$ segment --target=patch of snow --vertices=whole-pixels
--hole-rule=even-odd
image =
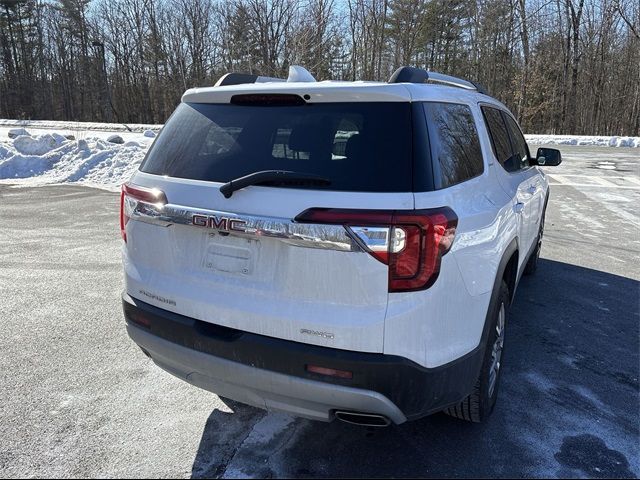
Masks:
[[[64,137],[58,135],[55,137],[49,134],[34,137],[23,135],[16,137],[13,142],[14,147],[18,153],[28,155],[42,155],[46,154],[59,145],[65,140]]]
[[[536,145],[544,145],[548,144],[559,145],[588,146],[619,147],[623,147],[640,148],[640,137],[603,136],[586,136],[564,135],[549,135],[527,134],[525,136],[528,143]]]
[[[159,124],[128,124],[85,122],[60,121],[38,120],[28,120],[0,119],[0,127],[31,127],[35,129],[79,130],[121,132],[136,132],[140,133],[148,130],[155,131],[159,131],[163,125]]]
[[[57,133],[53,132],[55,133],[51,133],[51,135],[58,145],[62,144],[65,141],[70,139],[66,137],[68,136],[61,135]],[[75,138],[71,138],[72,141]]]
[[[10,157],[7,161],[0,163],[0,178],[26,178],[41,175],[46,171],[52,167],[56,160],[55,158],[35,155],[28,155],[26,156],[16,156]]]

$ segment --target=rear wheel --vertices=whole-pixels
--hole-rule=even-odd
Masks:
[[[508,287],[503,280],[500,289],[499,298],[491,318],[491,325],[480,374],[471,394],[458,404],[445,410],[446,414],[465,420],[478,423],[483,421],[491,414],[497,398],[499,383],[501,377],[507,310],[509,298]]]

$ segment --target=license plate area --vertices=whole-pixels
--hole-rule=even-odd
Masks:
[[[255,270],[255,265],[259,254],[260,246],[259,240],[235,237],[230,235],[226,236],[212,232],[208,234],[203,257],[202,267],[207,271],[221,272],[221,273],[245,275],[249,276],[253,274]]]

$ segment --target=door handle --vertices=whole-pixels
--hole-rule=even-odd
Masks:
[[[520,202],[514,204],[513,207],[514,212],[518,214],[522,213],[522,212],[524,208],[524,203]]]

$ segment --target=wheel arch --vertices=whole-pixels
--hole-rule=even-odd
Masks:
[[[509,299],[511,304],[514,298],[517,281],[519,250],[519,246],[517,238],[513,238],[504,251],[498,267],[494,282],[490,300],[485,319],[481,341],[482,350],[485,348],[491,323],[491,314],[495,309],[500,297],[501,282],[505,281],[509,290]]]
[[[496,274],[487,312],[485,318],[482,335],[480,343],[475,351],[481,352],[474,376],[473,378],[478,379],[481,374],[482,359],[484,359],[492,323],[492,315],[496,308],[501,296],[502,281],[506,282],[509,289],[509,302],[512,301],[517,281],[517,271],[519,255],[519,246],[517,238],[514,237],[503,252]],[[455,408],[448,413],[459,418],[465,418],[458,413],[460,413],[460,407]],[[472,390],[467,394],[472,394]],[[464,397],[461,402],[465,400]]]
[[[492,292],[492,300],[494,293],[496,296],[499,291],[502,279],[504,280],[509,291],[509,296],[510,304],[512,303],[515,296],[515,292],[518,281],[518,274],[519,252],[516,239],[514,239],[510,245],[509,252],[505,252],[500,264]]]

